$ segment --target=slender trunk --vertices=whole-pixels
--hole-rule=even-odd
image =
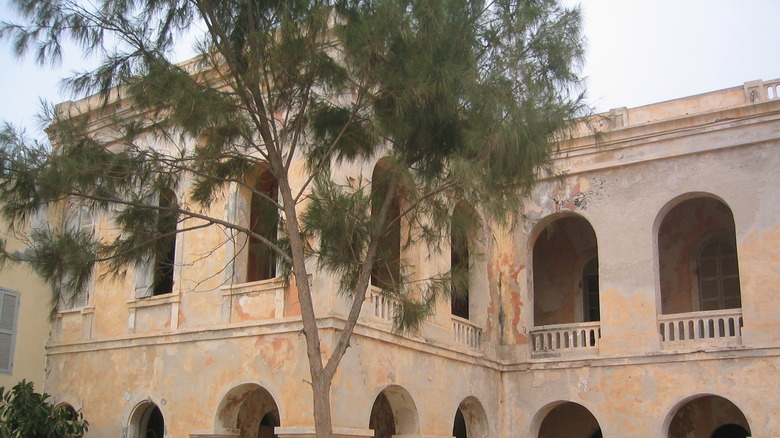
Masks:
[[[330,406],[330,391],[333,374],[324,372],[320,338],[314,309],[312,292],[308,280],[308,275],[305,263],[305,243],[300,231],[296,209],[289,182],[286,178],[279,178],[279,187],[283,202],[291,253],[293,272],[296,282],[302,317],[303,331],[306,341],[306,349],[310,372],[313,397],[313,404],[316,438],[332,438],[332,420]]]
[[[312,377],[314,418],[316,438],[331,438],[333,433],[332,417],[330,399],[330,394],[332,377],[325,375],[313,376]]]

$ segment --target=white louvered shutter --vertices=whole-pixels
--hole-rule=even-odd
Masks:
[[[0,289],[0,373],[12,374],[13,365],[13,357],[17,322],[19,306],[19,294],[5,289]]]

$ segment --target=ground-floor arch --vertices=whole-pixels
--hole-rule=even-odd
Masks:
[[[585,407],[577,403],[566,401],[561,401],[548,405],[539,412],[537,419],[534,423],[538,425],[538,433],[530,436],[538,438],[558,438],[562,437],[573,438],[599,438],[602,436],[600,424],[593,414]]]
[[[485,438],[490,437],[486,412],[478,399],[474,397],[468,397],[461,402],[456,411],[453,423],[453,437],[458,438]]]
[[[153,402],[148,400],[139,404],[133,409],[128,426],[128,432],[127,436],[131,438],[163,438],[165,434],[165,420],[162,412],[158,406]]]
[[[417,409],[413,399],[409,393],[402,387],[395,385],[391,385],[380,392],[375,399],[371,412],[369,420],[369,428],[373,430],[375,438],[390,438],[394,435],[411,434],[419,434],[419,423]]]
[[[672,411],[668,431],[668,438],[684,438],[690,436],[706,438],[745,438],[750,436],[750,427],[745,416],[737,406],[726,398],[714,395],[699,395],[684,400]]]
[[[230,390],[224,397],[219,406],[216,421],[218,428],[239,430],[241,438],[277,438],[273,430],[280,425],[280,415],[278,407],[273,397],[268,390],[254,383],[246,383],[238,386]]]

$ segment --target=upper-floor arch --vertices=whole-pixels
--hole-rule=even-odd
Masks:
[[[475,209],[465,201],[460,201],[454,207],[451,215],[450,234],[450,269],[452,284],[451,311],[452,315],[467,319],[473,318],[483,307],[475,298],[483,298],[475,296],[479,285],[477,262],[480,250],[478,246],[482,221]]]
[[[709,193],[693,192],[678,197],[669,202],[658,214],[654,226],[659,296],[660,306],[663,314],[732,309],[741,307],[741,295],[735,221],[730,206],[720,198]]]
[[[600,320],[598,264],[598,240],[594,229],[588,220],[579,214],[571,213],[562,213],[549,216],[538,223],[530,237],[531,284],[534,306],[534,326],[596,321]]]
[[[378,218],[381,213],[383,205],[388,196],[389,191],[393,191],[390,198],[384,218],[380,225],[380,241],[377,256],[372,269],[371,284],[381,289],[396,290],[402,282],[402,221],[400,217],[402,210],[402,192],[400,184],[394,176],[397,172],[393,167],[393,163],[390,157],[384,157],[376,162],[371,177],[371,215]]]

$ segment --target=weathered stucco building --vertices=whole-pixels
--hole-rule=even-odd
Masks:
[[[36,391],[41,392],[43,387],[46,361],[46,343],[49,336],[49,302],[51,295],[49,287],[35,275],[30,267],[23,264],[8,262],[0,270],[0,386],[8,390],[23,379],[33,383]],[[0,238],[6,242],[6,249],[10,251],[23,251],[27,244],[25,237],[29,229],[12,232],[6,223],[0,223]]]
[[[780,302],[777,298],[780,257],[780,81],[756,82],[733,88],[633,109],[618,109],[595,121],[599,134],[585,129],[553,154],[557,176],[541,177],[515,229],[503,230],[477,223],[464,233],[468,251],[430,255],[423,249],[402,252],[421,278],[467,260],[470,272],[468,304],[442,304],[418,336],[397,336],[390,331],[393,302],[373,290],[333,385],[332,400],[335,429],[339,437],[658,437],[780,437]],[[313,437],[311,387],[294,284],[286,288],[268,265],[255,277],[242,246],[212,230],[179,234],[174,244],[172,282],[146,297],[152,273],[137,269],[120,278],[96,280],[84,301],[58,313],[48,346],[46,388],[58,401],[81,407],[90,424],[89,437],[226,437]],[[333,278],[314,272],[310,279],[327,350],[347,311]],[[211,213],[233,221],[253,215],[251,198],[235,189]],[[344,176],[370,178],[383,165],[379,156],[374,163],[342,168]],[[113,226],[99,216],[75,221],[109,237]],[[274,182],[258,181],[272,191]]]

